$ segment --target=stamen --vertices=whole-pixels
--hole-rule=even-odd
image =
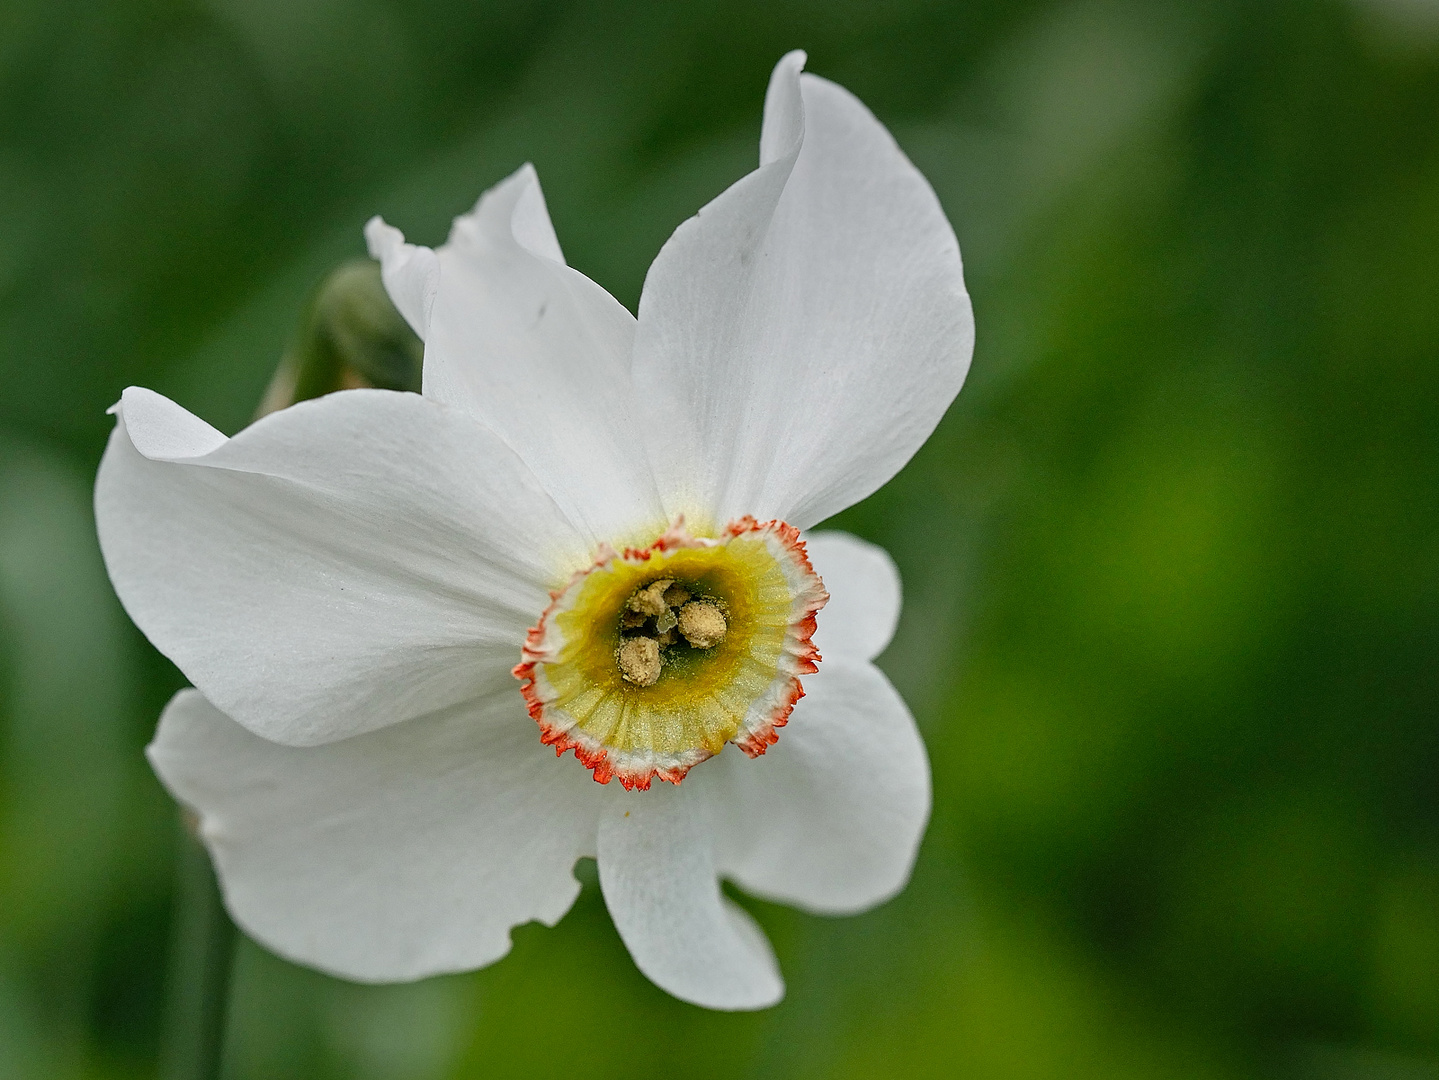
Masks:
[[[626,639],[621,645],[618,651],[618,663],[623,678],[642,687],[652,686],[658,680],[661,670],[659,643],[653,638],[637,636]]]
[[[715,604],[705,601],[690,601],[681,608],[678,617],[678,630],[694,648],[709,649],[720,643],[724,638],[728,628],[724,614]]]
[[[629,600],[628,607],[630,611],[648,616],[658,617],[669,611],[664,592],[674,584],[671,579],[661,579],[636,592]]]
[[[670,578],[660,578],[639,588],[629,597],[620,615],[620,628],[623,639],[616,653],[616,661],[624,680],[641,687],[649,687],[657,682],[671,657],[669,649],[682,641],[697,650],[709,650],[723,641],[728,629],[725,613],[716,602],[696,597],[692,590]]]

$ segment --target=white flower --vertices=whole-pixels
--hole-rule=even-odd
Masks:
[[[127,389],[96,485],[98,532],[114,586],[137,625],[195,683],[165,709],[149,758],[176,797],[199,811],[233,917],[253,936],[289,958],[356,980],[402,980],[485,965],[505,954],[515,924],[558,921],[576,898],[575,860],[595,856],[608,910],[641,971],[674,996],[714,1008],[759,1008],[780,1000],[784,987],[763,932],[719,890],[722,877],[754,895],[829,914],[861,911],[896,893],[907,881],[930,806],[928,759],[906,705],[871,661],[889,642],[901,602],[897,574],[883,551],[842,533],[798,534],[884,484],[926,439],[965,379],[973,328],[956,240],[931,189],[865,107],[841,87],[801,73],[804,55],[792,52],[777,65],[765,103],[760,165],[676,231],[650,269],[636,319],[601,288],[565,264],[529,166],[488,192],[437,252],[411,246],[377,218],[366,231],[392,297],[426,343],[423,395],[345,390],[268,416],[230,439],[153,391]]]

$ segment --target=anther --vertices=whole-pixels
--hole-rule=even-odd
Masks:
[[[641,687],[651,686],[658,680],[661,669],[659,646],[658,642],[652,638],[637,636],[626,639],[621,645],[618,652],[618,664],[624,679]]]
[[[723,640],[727,631],[727,622],[724,615],[717,606],[706,601],[689,601],[681,608],[678,617],[678,628],[687,641],[696,648],[706,649],[711,648]]]
[[[631,611],[648,616],[659,616],[665,613],[668,609],[664,594],[674,583],[672,579],[661,579],[636,592],[630,599],[627,606]]]

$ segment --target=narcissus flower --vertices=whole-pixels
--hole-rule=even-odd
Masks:
[[[901,601],[897,572],[882,550],[839,532],[803,532],[877,489],[923,444],[963,382],[972,348],[972,321],[957,243],[932,190],[865,106],[839,86],[802,73],[802,53],[778,64],[766,97],[759,166],[678,228],[650,268],[636,319],[599,286],[566,265],[529,166],[485,194],[438,251],[413,246],[376,218],[366,232],[396,306],[425,341],[423,394],[350,389],[270,414],[230,439],[153,391],[125,390],[95,490],[99,536],[113,583],[133,620],[194,684],[166,707],[149,758],[174,795],[197,811],[233,917],[253,936],[289,958],[353,979],[387,982],[482,966],[505,954],[513,925],[557,921],[577,898],[576,860],[593,856],[610,914],[641,971],[674,996],[714,1008],[758,1008],[777,1002],[784,988],[765,935],[719,888],[724,878],[753,895],[824,913],[857,913],[893,895],[906,883],[930,807],[928,758],[907,707],[872,661],[891,639]]]

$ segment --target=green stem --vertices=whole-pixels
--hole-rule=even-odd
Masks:
[[[184,821],[177,864],[176,916],[172,933],[168,995],[166,1003],[160,1077],[164,1080],[220,1080],[225,1022],[236,931],[223,905],[209,854],[188,823]]]

